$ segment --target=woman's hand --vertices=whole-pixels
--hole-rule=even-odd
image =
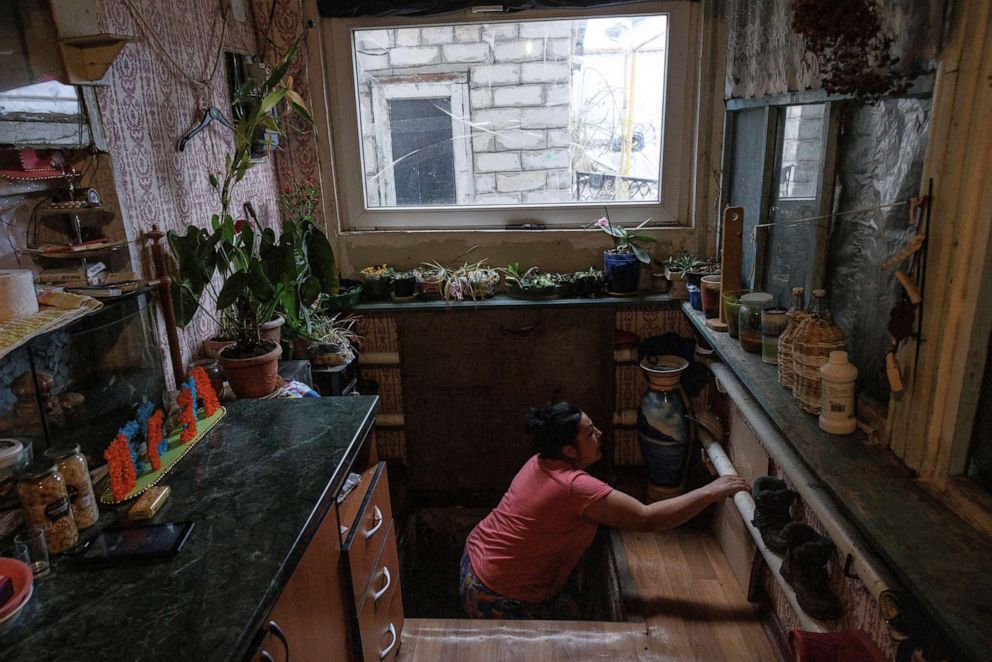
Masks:
[[[712,503],[742,491],[749,491],[750,487],[744,479],[737,475],[721,476],[701,489],[706,491]]]

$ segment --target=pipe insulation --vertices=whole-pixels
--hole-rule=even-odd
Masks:
[[[722,391],[726,393],[751,427],[762,445],[783,474],[791,480],[804,503],[821,523],[843,557],[851,559],[851,567],[880,605],[889,605],[900,602],[900,583],[871,549],[846,516],[842,514],[833,499],[819,480],[804,463],[757,402],[732,371],[723,364],[711,362],[709,367]],[[885,613],[886,618],[891,619],[893,614]]]
[[[803,630],[818,632],[828,632],[832,629],[820,621],[808,615],[799,605],[794,591],[781,575],[782,559],[766,547],[757,528],[752,524],[755,508],[755,503],[752,495],[746,492],[738,492],[732,499],[769,570],[785,594],[790,605],[796,615]],[[708,457],[720,476],[739,474],[721,446],[706,427],[698,426],[698,437]]]

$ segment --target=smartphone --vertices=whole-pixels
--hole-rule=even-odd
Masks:
[[[160,558],[173,556],[180,551],[188,539],[193,528],[194,522],[174,522],[121,528],[106,528],[87,543],[80,556],[81,560],[92,561],[138,558]]]

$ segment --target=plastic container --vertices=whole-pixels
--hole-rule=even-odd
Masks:
[[[858,374],[857,368],[848,361],[847,351],[831,351],[828,362],[819,368],[821,379],[821,409],[818,422],[821,429],[831,434],[843,435],[853,433],[857,426],[855,414],[855,384]]]
[[[45,452],[46,457],[56,461],[59,471],[64,479],[69,498],[74,520],[78,529],[82,530],[96,523],[99,518],[99,508],[92,486],[86,458],[81,452],[78,443],[70,446],[51,448]]]
[[[762,292],[754,292],[742,296],[738,317],[739,339],[741,348],[745,351],[755,353],[761,352],[762,345],[761,324],[761,311],[766,308],[774,306],[774,298],[773,294]]]
[[[700,288],[689,283],[686,287],[690,304],[692,308],[698,311],[702,311],[702,301]]]
[[[66,484],[55,463],[46,459],[38,461],[21,470],[17,487],[27,525],[38,527],[44,531],[47,546],[50,553],[56,554],[64,552],[74,546],[78,540],[78,531],[73,516]]]

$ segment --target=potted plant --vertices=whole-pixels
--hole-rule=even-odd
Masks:
[[[334,366],[346,363],[353,359],[355,346],[361,339],[353,327],[360,318],[352,315],[342,317],[338,314],[329,317],[325,316],[318,316],[314,321],[313,330],[309,347],[309,357],[312,363],[317,366]]]
[[[363,290],[370,299],[377,300],[381,300],[387,298],[390,292],[390,287],[396,271],[390,266],[386,264],[374,265],[363,268],[360,272],[363,284]]]
[[[675,299],[688,299],[688,291],[686,287],[685,274],[698,260],[694,255],[684,253],[678,256],[670,256],[665,263],[665,275],[671,283],[671,296]]]
[[[215,311],[228,312],[235,343],[221,350],[217,358],[237,397],[259,397],[271,393],[278,385],[277,362],[282,350],[277,342],[262,337],[262,324],[272,320],[278,307],[294,295],[293,288],[298,285],[296,242],[299,237],[292,231],[283,233],[282,240],[277,243],[274,230],[259,230],[248,220],[235,220],[230,213],[232,190],[255,164],[252,158],[252,144],[259,133],[280,131],[280,121],[273,111],[280,102],[287,101],[290,109],[312,124],[302,99],[283,80],[299,46],[302,34],[295,39],[264,81],[249,80],[236,92],[234,104],[235,124],[233,153],[227,156],[222,180],[213,172],[208,179],[220,198],[220,213],[212,216],[209,230],[194,226],[188,227],[186,235],[168,232],[168,239],[178,266],[172,285],[177,325],[185,328],[199,308],[212,316]],[[330,247],[322,233],[310,233],[308,240],[312,251],[330,255]],[[310,287],[317,290],[331,287],[332,273],[313,273]],[[215,274],[219,274],[221,285],[218,292],[212,284]],[[213,306],[200,303],[206,290]]]
[[[439,264],[435,263],[424,263],[414,270],[417,283],[417,292],[419,297],[426,300],[436,299],[442,299],[444,282],[447,276],[447,270]]]
[[[392,281],[392,298],[395,300],[407,300],[415,297],[417,281],[414,270],[403,271],[396,273]]]
[[[337,292],[331,293],[322,293],[319,298],[319,309],[325,312],[341,312],[350,309],[359,303],[363,287],[362,282],[354,279],[340,279]]]
[[[656,241],[653,237],[635,234],[623,226],[612,224],[607,215],[597,220],[594,225],[612,238],[614,248],[603,251],[606,288],[609,294],[629,295],[637,292],[640,273],[640,264],[651,264],[650,254],[637,242]],[[633,229],[636,231],[640,229],[651,219],[647,219]]]
[[[507,286],[507,294],[514,298],[531,300],[536,299],[548,299],[555,298],[557,285],[549,275],[540,271],[538,266],[533,266],[522,273],[518,262],[501,269]]]
[[[234,324],[229,311],[223,311],[220,316],[220,322],[218,332],[213,336],[203,341],[203,350],[205,355],[211,359],[216,359],[219,352],[223,348],[236,342]]]
[[[605,281],[603,271],[591,266],[588,270],[575,272],[573,276],[574,284],[574,291],[577,296],[586,298],[596,296],[602,292],[603,286]]]
[[[556,284],[556,292],[559,298],[570,298],[574,296],[574,273],[570,272],[558,273],[548,275]]]
[[[500,281],[500,275],[498,271],[492,268],[483,266],[483,261],[465,268],[465,276],[468,282],[473,299],[482,299],[494,297],[497,292]]]

